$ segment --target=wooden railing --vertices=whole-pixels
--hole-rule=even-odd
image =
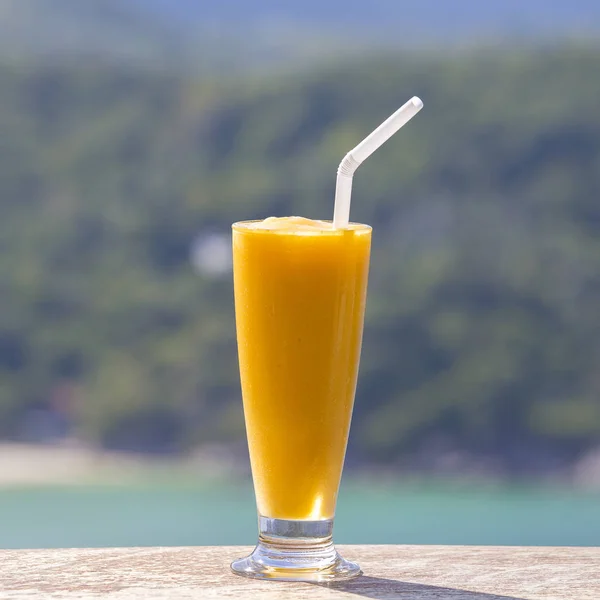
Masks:
[[[0,550],[0,599],[96,599],[133,600],[234,598],[240,600],[333,599],[356,598],[419,600],[600,600],[600,548],[402,546],[340,546],[343,555],[360,563],[365,575],[348,582],[330,585],[255,581],[233,575],[229,569],[230,560],[248,553],[249,548],[235,547],[81,549],[40,550]]]

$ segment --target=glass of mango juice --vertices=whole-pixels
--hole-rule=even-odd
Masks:
[[[353,408],[361,348],[371,245],[371,226],[351,223],[343,229],[335,229],[330,222],[288,217],[235,223],[232,227],[236,326],[243,404],[259,523],[259,542],[250,556],[234,561],[231,566],[235,573],[254,578],[302,581],[327,581],[350,578],[360,574],[359,566],[342,558],[332,543],[333,521]]]

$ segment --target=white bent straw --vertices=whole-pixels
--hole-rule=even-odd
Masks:
[[[416,95],[407,102],[345,156],[338,168],[337,175],[333,223],[333,228],[343,228],[348,227],[353,175],[362,162],[374,152],[422,109],[423,103]]]

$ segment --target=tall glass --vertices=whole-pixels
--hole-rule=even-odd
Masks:
[[[316,222],[314,227],[295,227],[291,218],[289,226],[281,219],[277,228],[262,227],[256,222],[242,222],[233,224],[233,251],[236,325],[243,401],[254,486],[259,517],[259,541],[251,555],[232,563],[233,572],[250,577],[307,581],[346,579],[360,574],[359,566],[340,557],[332,542],[333,520],[353,408],[361,348],[371,241],[371,227],[352,223],[347,230],[334,230],[329,223]]]

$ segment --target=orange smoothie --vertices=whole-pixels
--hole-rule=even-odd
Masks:
[[[233,224],[233,252],[237,338],[244,409],[254,484],[259,514],[270,518],[298,520],[320,520],[333,518],[346,448],[354,400],[361,347],[370,253],[371,227],[352,223],[347,229],[335,230],[330,223],[293,217]]]

